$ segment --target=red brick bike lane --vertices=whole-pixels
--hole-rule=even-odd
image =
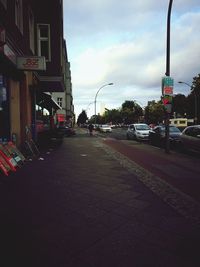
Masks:
[[[171,185],[176,188],[200,202],[200,158],[183,154],[173,151],[168,154],[162,149],[145,144],[132,141],[126,141],[111,139],[108,138],[103,140],[104,143],[109,146],[116,151],[120,153],[146,170],[164,180]]]

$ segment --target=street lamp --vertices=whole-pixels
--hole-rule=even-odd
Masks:
[[[166,70],[165,74],[166,76],[170,76],[170,34],[171,12],[173,1],[174,0],[169,0],[168,10],[167,19],[167,37],[166,54]],[[166,141],[165,148],[165,152],[168,153],[169,153],[169,113],[166,113],[165,126]]]
[[[167,39],[166,54],[166,76],[170,76],[170,28],[171,12],[173,1],[174,0],[170,0],[169,3],[168,7],[167,22]]]
[[[94,102],[95,106],[95,125],[96,123],[96,102],[97,96],[99,92],[102,88],[106,86],[113,85],[113,83],[109,83],[107,84],[106,84],[100,87],[96,93]]]
[[[86,109],[86,111],[89,109],[90,105],[94,103],[94,101],[93,101],[89,103]]]
[[[195,104],[195,112],[194,123],[197,124],[197,96],[195,91],[194,88],[192,90],[192,85],[188,84],[187,82],[179,81],[178,82],[178,83],[183,84],[184,84],[190,87],[191,92],[194,92]]]

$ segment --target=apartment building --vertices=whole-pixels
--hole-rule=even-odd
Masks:
[[[46,1],[32,0],[0,0],[0,139],[5,139],[7,140],[14,139],[19,147],[27,138],[37,138],[37,116],[42,114],[45,109],[49,117],[50,127],[54,127],[56,120],[56,111],[61,108],[52,96],[53,92],[64,93],[67,87],[66,80],[66,67],[68,63],[64,54],[63,25],[63,5],[62,0],[49,1],[47,6]]]
[[[65,91],[63,92],[54,92],[52,93],[52,97],[56,100],[57,104],[62,107],[62,109],[58,109],[56,113],[57,119],[58,124],[62,123],[66,124],[70,126],[73,126],[75,122],[74,107],[73,102],[72,87],[71,76],[70,63],[68,60],[67,49],[66,42],[67,41],[63,40],[63,58],[65,59],[63,63],[64,82],[65,86]]]

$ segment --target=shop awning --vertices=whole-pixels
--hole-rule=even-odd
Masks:
[[[50,93],[44,92],[37,92],[36,95],[36,104],[41,107],[47,109],[49,111],[51,111],[53,109],[55,110],[62,109],[52,97]]]
[[[39,76],[39,87],[42,92],[64,92],[64,86],[63,77],[61,76]]]

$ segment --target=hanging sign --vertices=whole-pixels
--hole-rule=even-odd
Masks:
[[[172,77],[166,76],[167,77],[163,77],[162,80],[162,95],[173,95],[173,91],[174,81]]]
[[[165,110],[167,113],[171,113],[172,111],[172,96],[170,95],[164,95],[162,98],[162,102],[164,106]]]
[[[29,57],[17,57],[17,68],[23,70],[31,70],[29,71],[36,70],[46,70],[46,62],[45,57],[39,56],[31,56]]]

